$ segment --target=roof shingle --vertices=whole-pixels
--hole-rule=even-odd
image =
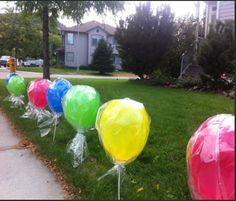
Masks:
[[[99,27],[108,33],[108,34],[113,35],[114,35],[116,28],[104,23],[103,24],[96,21],[92,21],[78,25],[77,25],[71,27],[67,27],[64,25],[60,23],[57,24],[59,24],[58,27],[60,30],[61,31],[65,31],[78,32],[79,29],[79,32],[87,32],[92,29],[96,27]]]

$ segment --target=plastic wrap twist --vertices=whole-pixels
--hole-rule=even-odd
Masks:
[[[87,156],[88,152],[86,138],[81,131],[78,131],[76,135],[68,146],[67,151],[68,153],[72,153],[73,155],[73,167],[75,168],[79,166],[85,159]]]

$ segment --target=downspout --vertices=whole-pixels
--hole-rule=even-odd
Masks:
[[[217,1],[217,5],[216,16],[216,20],[219,20],[219,15],[220,5],[220,1]]]

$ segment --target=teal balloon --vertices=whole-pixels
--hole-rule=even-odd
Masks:
[[[66,119],[74,128],[79,129],[88,129],[94,127],[97,113],[100,106],[100,96],[96,90],[92,87],[84,85],[75,85],[70,88],[67,92],[62,101],[62,103],[64,115]]]
[[[17,96],[24,95],[26,92],[26,86],[24,78],[18,75],[14,76],[10,78],[8,83],[7,88],[9,92],[10,93],[15,96]]]

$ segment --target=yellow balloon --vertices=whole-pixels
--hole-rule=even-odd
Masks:
[[[98,112],[95,125],[99,135],[99,138],[106,152],[112,159],[115,164],[119,165],[123,165],[131,162],[136,159],[143,149],[146,143],[149,133],[151,120],[146,111],[142,103],[127,98],[123,99],[118,99],[112,100],[108,102],[101,106]]]

